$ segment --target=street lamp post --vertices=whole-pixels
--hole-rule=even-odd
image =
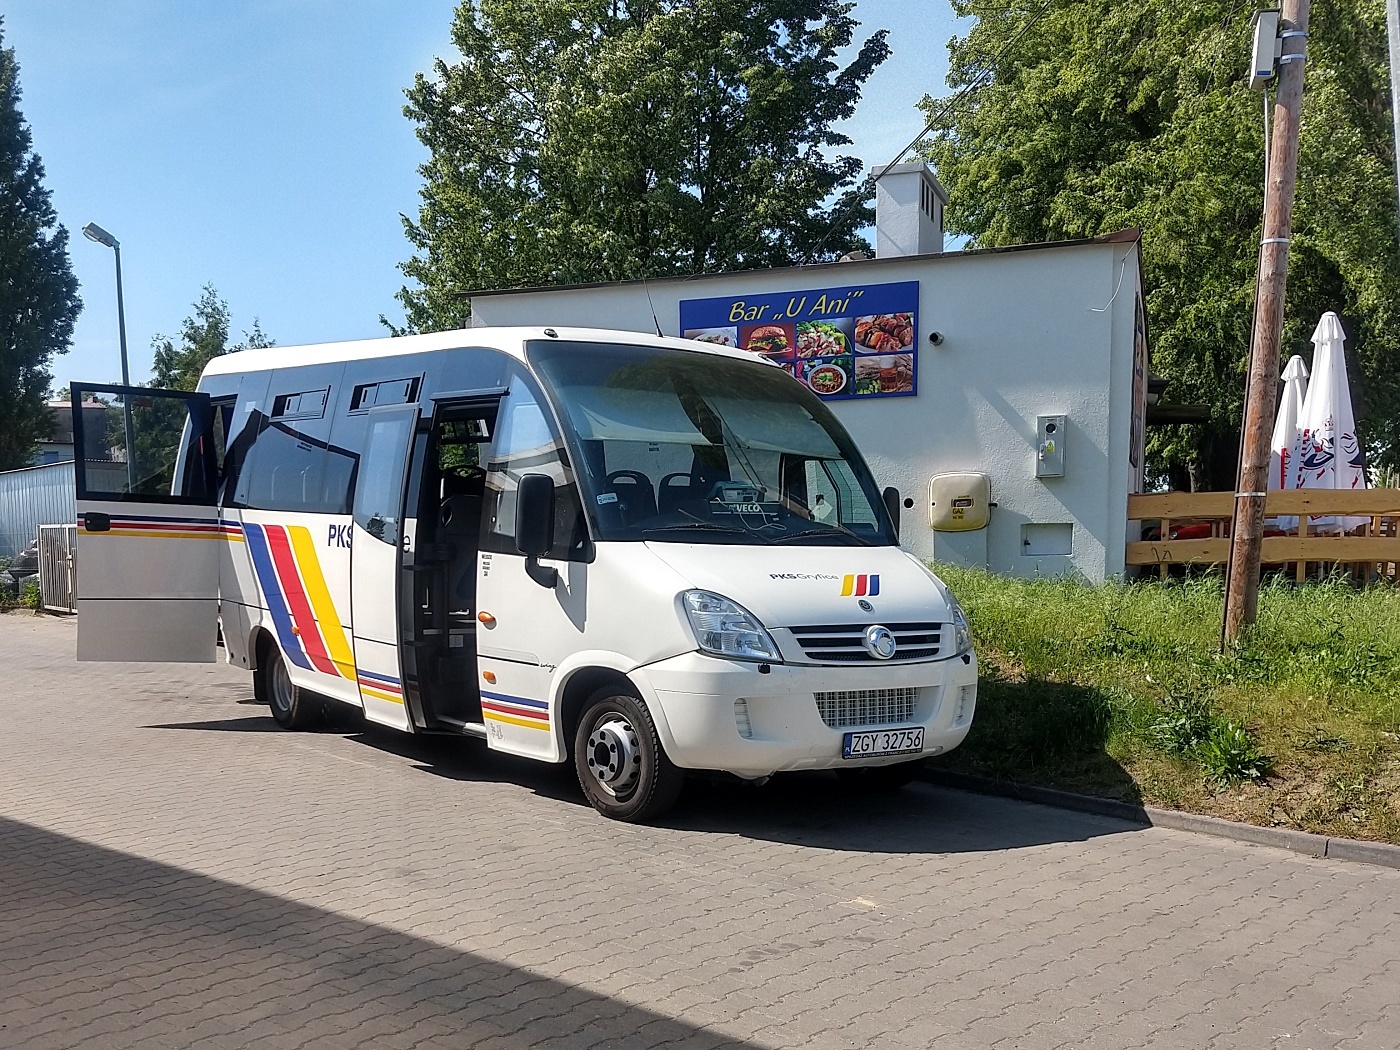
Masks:
[[[81,230],[88,239],[113,249],[115,261],[121,372],[122,386],[130,386],[124,312],[120,246],[119,241],[112,235],[94,223],[89,223]],[[128,491],[134,492],[136,485],[136,466],[134,460],[134,428],[130,396],[123,396],[123,406],[125,445],[128,481]]]

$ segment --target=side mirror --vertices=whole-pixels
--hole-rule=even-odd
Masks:
[[[541,474],[526,474],[520,478],[516,495],[515,545],[518,551],[526,556],[526,572],[534,582],[552,589],[558,582],[558,570],[538,565],[538,558],[549,554],[553,547],[554,534],[554,481],[549,476]]]
[[[901,499],[899,490],[894,487],[886,487],[882,493],[883,501],[894,527],[896,538],[899,539],[900,525]]]
[[[526,474],[519,479],[516,498],[515,544],[521,554],[538,557],[548,555],[553,546],[554,514],[554,481],[549,476],[541,474]]]

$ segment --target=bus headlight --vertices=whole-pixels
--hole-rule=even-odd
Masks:
[[[737,603],[709,591],[691,590],[682,594],[682,603],[701,650],[715,655],[746,660],[781,662],[781,657],[774,642],[759,620]]]
[[[948,593],[947,598],[951,621],[954,629],[955,649],[954,656],[960,656],[971,650],[972,646],[968,622],[962,607],[952,595]]]

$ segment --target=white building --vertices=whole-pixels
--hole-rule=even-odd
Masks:
[[[1124,572],[1128,493],[1141,489],[1147,385],[1147,351],[1136,230],[1080,241],[942,253],[942,211],[948,195],[920,161],[895,167],[877,186],[877,259],[638,282],[471,293],[472,325],[560,325],[703,334],[712,339],[825,348],[835,356],[804,360],[789,346],[790,369],[810,379],[857,441],[881,485],[897,485],[905,499],[901,535],[903,546],[920,555],[1019,576],[1078,574],[1095,582]],[[938,532],[931,524],[976,525],[982,499],[974,479],[956,479],[931,496],[931,478],[957,472],[983,473],[990,484],[990,517],[985,529]]]

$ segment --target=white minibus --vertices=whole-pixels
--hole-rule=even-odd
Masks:
[[[923,759],[959,745],[973,720],[978,669],[962,610],[936,574],[898,546],[899,493],[879,490],[858,450],[824,403],[780,367],[745,352],[678,339],[585,329],[469,329],[401,338],[236,352],[210,362],[195,393],[74,383],[72,404],[97,395],[113,405],[102,444],[118,454],[133,433],[129,462],[78,461],[78,655],[81,660],[214,661],[220,632],[229,663],[251,670],[256,694],[286,729],[308,726],[331,700],[361,708],[367,720],[412,733],[450,733],[484,738],[490,748],[548,762],[573,762],[586,797],[605,816],[638,822],[659,814],[676,799],[686,770],[720,770],[756,781],[783,770],[835,769],[867,784],[903,784]],[[75,447],[86,448],[83,413],[74,411]]]

